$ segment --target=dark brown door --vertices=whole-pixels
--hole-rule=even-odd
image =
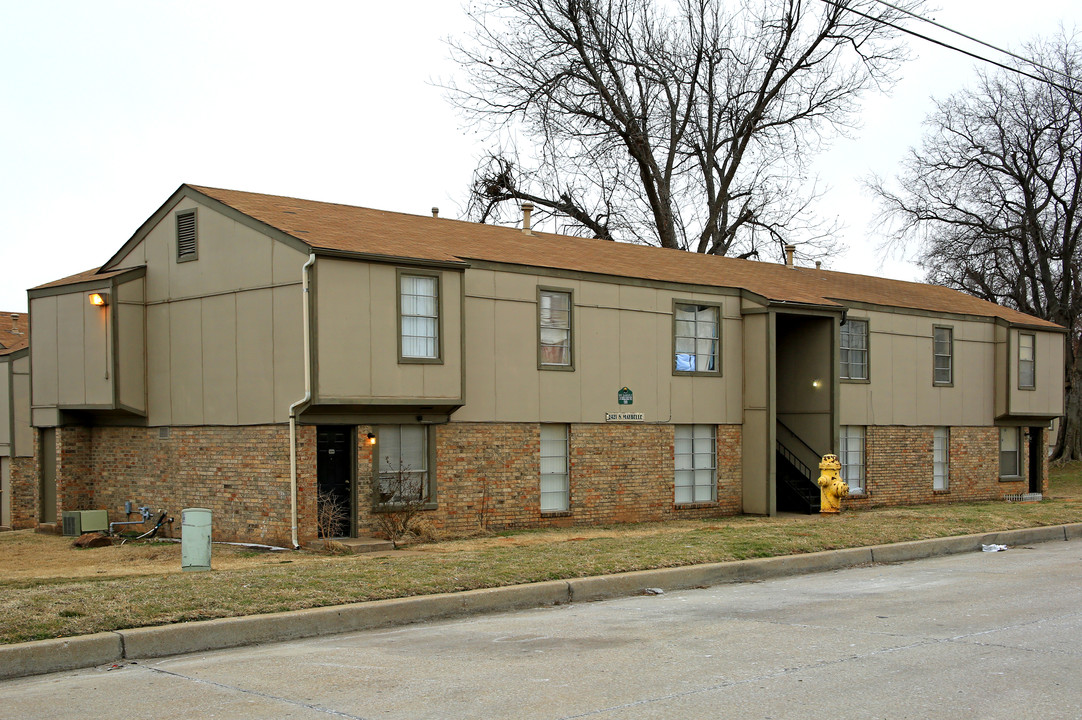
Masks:
[[[317,523],[320,535],[324,537],[348,537],[351,533],[351,518],[353,514],[352,489],[352,432],[349,426],[320,426],[317,435],[317,512],[319,516]]]

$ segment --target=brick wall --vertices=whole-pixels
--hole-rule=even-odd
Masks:
[[[540,512],[540,425],[529,423],[452,423],[435,428],[437,464],[436,507],[423,513],[423,517],[448,534],[466,534],[479,530],[588,525],[727,515],[741,512],[740,426],[726,425],[717,427],[717,502],[677,507],[674,502],[673,425],[602,424],[573,424],[569,426],[569,511],[561,513]],[[363,440],[370,428],[361,426],[358,430],[357,463],[360,493],[358,525],[362,532],[375,530],[367,497],[371,473],[371,451]]]
[[[34,528],[38,522],[38,499],[40,470],[37,461],[39,456],[38,447],[38,434],[37,430],[33,434],[33,455],[29,457],[10,457],[10,496],[11,525],[12,529]]]
[[[930,426],[867,426],[865,442],[865,494],[851,496],[846,502],[846,507],[862,507],[943,502],[966,502],[980,500],[997,500],[1008,494],[1026,492],[1028,485],[1027,442],[1021,457],[1023,477],[1016,481],[1001,481],[999,477],[999,429],[994,427],[950,427],[948,490],[934,492],[932,454],[934,429]],[[1042,485],[1047,490],[1048,466],[1044,463]]]
[[[156,515],[161,508],[175,518],[171,534],[181,535],[181,510],[191,507],[208,508],[212,513],[214,539],[289,546],[291,537],[289,439],[288,426],[283,426],[137,428],[129,427],[67,427],[58,429],[58,499],[64,510],[107,509],[110,521],[138,520],[138,515],[124,516],[124,502],[130,500],[134,507],[149,506]],[[315,537],[315,427],[299,426],[298,431],[298,525],[302,542]]]

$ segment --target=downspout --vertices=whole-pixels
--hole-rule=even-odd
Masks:
[[[302,267],[302,307],[304,374],[304,397],[290,405],[289,412],[290,447],[290,486],[291,508],[291,545],[294,550],[299,549],[298,534],[297,454],[296,431],[296,420],[297,408],[311,401],[311,354],[309,308],[310,302],[309,270],[316,260],[316,255],[312,253]]]

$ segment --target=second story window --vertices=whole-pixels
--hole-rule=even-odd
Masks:
[[[933,327],[933,384],[950,385],[953,381],[953,332],[950,327]]]
[[[676,303],[674,307],[674,371],[678,373],[689,372],[716,374],[720,372],[719,355],[719,307],[715,305],[707,305]]]
[[[1018,377],[1018,384],[1020,389],[1035,389],[1035,335],[1029,334],[1019,334]]]
[[[538,297],[539,353],[539,365],[543,368],[572,369],[572,295],[570,291],[540,289]]]
[[[868,320],[849,319],[841,326],[840,347],[840,378],[852,380],[868,380]]]
[[[400,355],[403,360],[438,360],[440,356],[439,337],[439,280],[437,276],[421,275],[412,275],[403,273],[399,277],[399,289]]]

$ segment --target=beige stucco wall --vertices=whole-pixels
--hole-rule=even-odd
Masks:
[[[869,320],[869,382],[841,382],[839,420],[841,425],[871,425],[978,426],[992,424],[994,404],[995,325],[990,321],[952,319],[902,312],[889,312],[854,309],[849,312],[849,318]],[[933,326],[947,326],[953,329],[953,383],[949,386],[933,385]]]
[[[452,415],[454,421],[558,422],[605,422],[605,412],[642,412],[646,423],[740,423],[742,418],[741,331],[739,299],[734,296],[500,270],[468,269],[465,276],[466,362],[466,405]],[[721,377],[673,376],[673,300],[700,301],[721,305]],[[538,285],[573,292],[573,371],[538,369]],[[619,406],[617,392],[625,386],[633,392],[633,404]]]
[[[314,267],[315,401],[322,404],[412,404],[456,402],[462,397],[462,271],[450,269],[422,271],[439,273],[441,362],[400,362],[398,343],[398,274],[421,271],[415,268],[320,256]]]

